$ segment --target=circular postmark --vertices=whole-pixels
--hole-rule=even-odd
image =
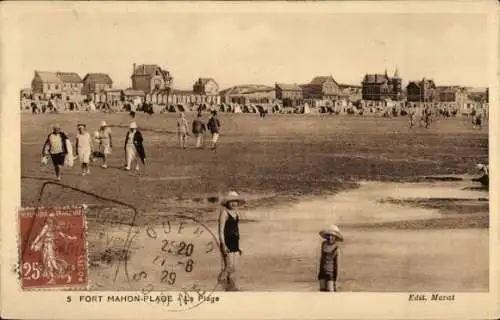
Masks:
[[[207,301],[214,302],[212,295],[219,285],[219,278],[223,266],[221,252],[217,238],[207,226],[192,217],[183,215],[170,215],[162,217],[158,223],[140,227],[133,227],[129,241],[129,257],[125,262],[124,269],[126,279],[132,290],[140,292],[145,299],[154,300],[167,306],[169,311],[181,311],[193,308]]]

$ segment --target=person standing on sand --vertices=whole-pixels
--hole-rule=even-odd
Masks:
[[[240,237],[239,234],[239,221],[240,217],[238,207],[246,202],[236,191],[230,191],[223,199],[221,203],[223,207],[219,215],[219,239],[224,262],[224,269],[219,280],[224,286],[226,291],[238,291],[235,280],[237,259],[242,253],[239,244]]]
[[[132,122],[129,127],[129,130],[125,138],[124,148],[125,148],[126,163],[125,170],[130,172],[132,163],[135,159],[136,163],[135,170],[138,171],[139,169],[139,165],[137,161],[137,155],[140,159],[144,166],[146,157],[145,152],[143,145],[143,137],[141,133],[137,128],[137,124],[134,122]]]
[[[69,152],[67,147],[70,143],[68,138],[64,132],[62,132],[60,126],[56,123],[53,127],[53,132],[48,135],[43,146],[42,151],[42,161],[46,162],[46,158],[50,155],[53,163],[57,180],[61,180],[61,168],[65,162],[65,158]],[[73,157],[72,153],[70,156]]]
[[[483,187],[488,188],[489,188],[489,170],[488,165],[481,164],[477,164],[476,167],[479,172],[482,175],[478,178],[475,178],[471,180],[475,182],[480,182]]]
[[[78,156],[81,163],[82,172],[81,175],[84,176],[90,174],[89,163],[90,163],[90,159],[92,152],[92,139],[89,133],[85,130],[86,126],[85,124],[78,124],[77,129],[78,127],[78,133],[76,139],[76,155]]]
[[[416,116],[416,112],[415,107],[411,106],[408,109],[409,118],[410,128],[413,128],[415,124]]]
[[[196,138],[196,148],[201,148],[202,146],[203,138],[206,131],[206,126],[202,118],[202,114],[203,113],[199,112],[196,119],[194,120],[193,121],[192,126],[192,130],[193,134]]]
[[[215,150],[217,146],[217,142],[219,137],[220,129],[221,124],[220,123],[219,119],[217,117],[217,111],[213,110],[215,111],[212,111],[212,115],[207,124],[207,129],[211,132],[212,136],[212,138],[211,149]]]
[[[188,133],[189,127],[188,128],[188,123],[183,112],[181,112],[178,119],[177,120],[177,129],[179,140],[180,148],[185,149],[186,147],[186,141]]]
[[[321,254],[318,278],[320,286],[320,291],[327,292],[337,291],[336,283],[338,278],[338,263],[339,249],[337,242],[343,241],[343,237],[340,232],[339,228],[335,225],[332,226],[319,232],[320,235],[324,240],[321,245]]]
[[[106,121],[102,121],[100,126],[99,133],[99,137],[101,150],[103,157],[103,163],[101,167],[103,168],[107,168],[107,163],[109,155],[111,155],[112,145],[112,141],[111,130],[107,125]]]

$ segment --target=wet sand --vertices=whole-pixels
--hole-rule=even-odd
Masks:
[[[468,228],[444,230],[411,228],[413,223],[461,213],[444,212],[438,209],[405,204],[405,201],[444,199],[470,202],[472,206],[483,203],[488,192],[466,189],[470,182],[450,181],[452,182],[408,183],[362,182],[358,189],[346,191],[327,198],[309,197],[292,204],[286,204],[242,210],[241,243],[243,254],[240,258],[238,271],[240,289],[247,291],[317,291],[317,273],[321,240],[317,231],[332,223],[339,225],[346,239],[341,248],[340,273],[339,287],[341,291],[385,292],[428,291],[488,291],[488,228]],[[185,281],[212,288],[219,271],[220,257],[216,255],[200,255],[196,256],[198,278]],[[135,242],[140,244],[138,248],[133,249],[128,269],[133,270],[155,268],[149,262],[159,241],[143,236]],[[404,230],[384,227],[383,223],[389,223],[402,220],[409,227]],[[215,231],[217,227],[213,219],[207,219],[207,226]],[[102,282],[101,274],[101,290],[112,283]],[[403,201],[395,204],[386,199]],[[126,290],[128,285],[124,284],[121,289]],[[146,229],[140,228],[143,235]],[[138,283],[132,288],[137,289]]]

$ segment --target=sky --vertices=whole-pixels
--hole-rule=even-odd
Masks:
[[[314,76],[331,75],[340,83],[359,85],[365,73],[384,73],[385,68],[392,75],[396,66],[405,83],[424,77],[434,79],[436,83],[445,85],[488,86],[488,30],[485,16],[477,13],[437,13],[433,14],[377,13],[343,13],[311,11],[253,12],[222,10],[172,11],[161,7],[144,10],[125,9],[117,10],[80,10],[78,6],[42,10],[26,7],[9,17],[10,27],[15,26],[16,40],[12,45],[17,47],[19,54],[19,87],[29,87],[35,70],[78,72],[82,78],[88,72],[108,73],[114,81],[115,88],[131,87],[130,77],[133,64],[157,64],[170,72],[174,78],[174,88],[189,89],[198,77],[213,77],[224,88],[241,84],[308,83]]]

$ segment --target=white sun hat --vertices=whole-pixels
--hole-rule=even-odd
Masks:
[[[224,205],[225,205],[230,202],[240,202],[238,203],[243,204],[246,202],[245,200],[238,192],[234,191],[229,191],[226,195],[222,197],[221,204]]]
[[[129,128],[132,129],[137,129],[137,126],[136,122],[132,122],[132,124],[131,122]]]
[[[104,121],[102,121],[100,125],[102,127],[106,127],[107,125],[108,124]]]
[[[319,233],[319,235],[323,238],[327,237],[325,236],[331,234],[336,237],[339,241],[343,241],[344,239],[341,233],[339,228],[335,225],[331,225],[331,226],[325,229],[322,229]]]

